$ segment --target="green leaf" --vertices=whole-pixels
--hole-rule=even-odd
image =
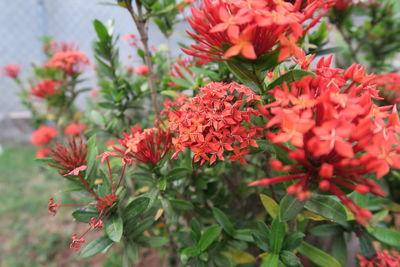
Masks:
[[[267,71],[273,68],[279,64],[278,59],[279,54],[279,50],[275,50],[275,51],[263,55],[257,58],[255,65],[258,70],[263,71]]]
[[[285,250],[293,250],[297,248],[297,247],[301,245],[302,241],[305,236],[305,234],[301,232],[294,232],[286,235],[284,240],[282,248]]]
[[[277,86],[282,85],[284,82],[289,83],[300,80],[302,78],[309,75],[314,76],[316,75],[312,72],[301,70],[293,69],[295,70],[290,70],[278,78],[268,85],[268,90],[270,90],[276,87]]]
[[[147,209],[150,201],[150,199],[146,197],[139,197],[135,199],[125,208],[124,216],[126,219],[128,221],[132,223],[133,222]]]
[[[280,206],[280,220],[283,221],[287,221],[293,219],[291,218],[295,218],[298,213],[302,210],[305,203],[304,201],[299,201],[295,195],[294,195],[286,194],[281,201]]]
[[[106,225],[106,229],[105,229],[108,236],[111,240],[115,242],[119,242],[121,239],[123,232],[123,221],[121,217],[115,215],[111,217],[110,216],[109,220]]]
[[[275,218],[272,223],[268,241],[269,241],[269,246],[272,253],[278,254],[281,250],[285,236],[285,224],[282,222],[277,218]]]
[[[226,215],[219,209],[215,207],[211,209],[212,210],[214,217],[218,223],[219,224],[221,225],[225,232],[229,234],[230,236],[234,236],[235,234],[235,229],[232,223]]]
[[[324,225],[320,225],[313,227],[310,231],[310,233],[315,236],[321,237],[337,235],[343,233],[343,229],[339,225],[331,224],[322,224]]]
[[[254,242],[254,239],[252,235],[254,232],[254,230],[250,229],[237,229],[239,230],[235,230],[235,232],[233,236],[235,239],[247,242]]]
[[[267,225],[263,222],[261,221],[257,221],[256,224],[257,224],[257,228],[254,232],[253,234],[254,240],[257,246],[264,251],[269,251],[269,246],[268,241],[270,230]]]
[[[346,264],[347,260],[347,244],[345,238],[343,234],[335,236],[334,241],[332,245],[332,256],[338,260],[343,266]]]
[[[100,40],[100,41],[104,42],[108,40],[110,36],[109,36],[107,28],[105,27],[103,23],[96,19],[96,20],[93,21],[93,24],[97,35]]]
[[[219,74],[213,71],[201,68],[195,67],[193,67],[189,69],[199,75],[204,75],[208,77],[209,77],[214,80],[218,80],[219,78]]]
[[[268,255],[266,259],[261,266],[262,267],[278,267],[279,265],[279,256],[280,255],[271,253],[271,254]]]
[[[248,84],[249,82],[254,85],[261,90],[262,90],[263,86],[257,76],[252,72],[248,70],[247,66],[240,61],[236,59],[232,58],[229,58],[226,62],[227,65],[230,71],[240,80],[244,83]]]
[[[216,239],[220,234],[222,229],[221,228],[220,226],[214,225],[208,228],[203,232],[197,245],[201,252],[205,251]]]
[[[91,220],[91,218],[97,218],[99,214],[97,211],[93,211],[79,210],[75,210],[72,214],[72,215],[77,221],[85,223],[89,223]]]
[[[145,243],[144,246],[145,247],[156,248],[161,247],[167,244],[168,244],[169,240],[167,237],[156,236],[152,236],[148,237],[147,236],[140,240],[140,241]]]
[[[280,258],[285,265],[286,266],[300,266],[301,264],[301,263],[297,256],[293,253],[289,251],[285,250],[280,253]]]
[[[381,242],[391,246],[398,247],[400,247],[400,232],[392,230],[388,228],[380,227],[376,227],[371,233],[375,238]]]
[[[184,200],[174,199],[170,199],[170,203],[175,210],[185,211],[188,210],[193,210],[194,208],[193,204],[190,202]]]
[[[194,84],[192,84],[189,82],[181,78],[175,77],[170,77],[170,80],[174,83],[187,89],[191,88]]]
[[[191,171],[190,169],[186,168],[174,168],[168,172],[166,176],[169,181],[174,181],[182,179],[186,177]]]
[[[183,264],[186,264],[190,258],[197,256],[201,253],[200,249],[197,247],[187,247],[181,251],[180,258]]]
[[[315,195],[305,203],[305,208],[330,220],[337,221],[346,221],[347,219],[346,211],[341,203],[328,196],[318,195],[313,194]]]
[[[96,135],[92,135],[87,142],[87,157],[86,155],[87,163],[87,168],[85,178],[89,183],[91,185],[92,185],[95,179],[95,175],[97,170],[98,162],[96,158],[98,154],[98,150],[96,144]]]
[[[275,218],[279,213],[279,205],[273,199],[268,196],[264,194],[260,194],[260,198],[263,205],[265,209],[272,218]]]
[[[298,247],[298,251],[314,263],[319,266],[324,267],[342,267],[340,263],[334,258],[330,255],[323,251],[305,242],[302,242],[301,246]]]
[[[112,240],[111,240],[107,237],[104,236],[100,238],[93,241],[86,246],[79,254],[79,255],[81,258],[85,258],[93,256],[101,252],[109,247],[113,242]]]

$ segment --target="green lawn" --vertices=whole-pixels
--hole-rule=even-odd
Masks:
[[[0,265],[9,267],[20,266],[99,266],[99,258],[84,261],[79,259],[75,253],[69,249],[69,236],[75,231],[86,226],[75,222],[70,216],[71,210],[62,210],[55,217],[48,213],[47,206],[49,197],[61,195],[59,191],[63,185],[62,177],[57,174],[42,169],[34,162],[35,149],[29,145],[10,145],[0,144],[0,240]]]

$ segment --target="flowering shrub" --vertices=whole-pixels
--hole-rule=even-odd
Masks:
[[[399,266],[400,235],[399,230],[400,125],[398,111],[398,75],[387,71],[387,65],[397,50],[396,45],[373,51],[378,37],[387,36],[381,27],[398,23],[393,13],[383,16],[395,5],[361,1],[205,0],[198,3],[191,1],[143,1],[117,0],[117,4],[130,14],[139,35],[128,34],[123,38],[134,52],[140,62],[138,66],[121,64],[116,43],[118,36],[100,21],[94,20],[96,35],[94,48],[98,87],[77,89],[79,78],[90,60],[72,43],[59,43],[47,40],[44,50],[49,59],[35,71],[40,73],[27,91],[19,78],[19,68],[10,64],[3,72],[22,86],[22,99],[39,123],[31,141],[39,147],[37,159],[69,182],[72,202],[58,204],[59,195],[49,197],[48,211],[55,215],[61,208],[74,210],[71,217],[87,226],[86,230],[71,234],[70,247],[84,257],[108,252],[113,246],[113,252],[122,254],[120,265],[131,265],[140,258],[142,248],[158,248],[153,252],[163,256],[163,266],[349,266],[347,262],[356,261],[356,266]],[[168,46],[152,47],[148,38],[148,23],[151,18],[168,40],[172,34],[178,15],[192,5],[189,34],[197,43],[183,49],[190,57],[173,57]],[[342,54],[318,57],[339,49],[325,47],[329,33],[334,28],[343,36],[347,50]],[[73,104],[78,94],[91,89],[86,111],[78,112]],[[351,20],[361,14],[363,19],[372,18],[369,33],[367,23],[355,34]],[[365,57],[366,67],[357,60]],[[37,106],[42,107],[43,113],[37,113]],[[88,235],[93,229],[100,233]],[[350,249],[350,243],[360,245]],[[391,34],[399,28],[390,28]]]

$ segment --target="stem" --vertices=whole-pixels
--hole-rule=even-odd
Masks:
[[[112,189],[112,194],[116,193],[115,192],[115,189],[113,179],[112,171],[110,165],[109,160],[110,159],[106,158],[108,168],[110,180],[111,185]]]
[[[132,4],[127,0],[125,0],[126,7],[130,14],[135,24],[140,36],[141,41],[143,46],[145,63],[149,69],[148,80],[149,86],[151,93],[151,98],[154,111],[158,120],[160,119],[160,117],[157,102],[157,93],[155,83],[155,79],[153,71],[153,65],[151,61],[151,54],[148,43],[148,19],[144,17],[142,10],[142,6],[140,2],[136,0],[136,4],[138,12],[137,16],[132,8]]]
[[[89,186],[80,173],[79,172],[78,176],[80,180],[88,191],[98,200],[102,200],[100,198]]]

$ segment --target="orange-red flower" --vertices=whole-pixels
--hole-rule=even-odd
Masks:
[[[313,19],[314,14],[319,11],[326,12],[327,8],[334,5],[335,1],[327,0],[315,1],[302,5],[302,1],[297,1],[293,4],[286,1],[276,0],[235,0],[231,1],[215,0],[204,0],[200,8],[192,8],[192,18],[187,19],[196,33],[188,32],[189,35],[199,43],[191,45],[190,49],[184,49],[185,53],[195,56],[213,60],[224,60],[232,56],[241,55],[246,58],[253,59],[276,50],[280,51],[279,60],[284,60],[299,48],[297,46],[297,40],[302,37],[309,28],[316,24],[320,19],[323,14],[320,14]]]
[[[87,126],[86,124],[82,123],[71,123],[65,128],[64,133],[67,136],[76,136],[81,134],[86,130]]]
[[[4,75],[10,78],[12,78],[14,79],[18,77],[20,73],[21,69],[21,67],[17,64],[9,64],[3,67],[3,71]]]
[[[270,93],[275,97],[275,101],[265,106],[260,106],[260,110],[269,120],[266,127],[272,130],[266,135],[272,142],[277,144],[288,152],[288,157],[293,160],[295,164],[284,166],[275,160],[273,167],[281,171],[289,172],[291,174],[273,178],[267,178],[254,182],[249,185],[268,185],[284,181],[297,181],[286,189],[288,193],[297,195],[300,200],[310,197],[309,188],[311,184],[318,185],[321,191],[330,191],[338,197],[354,214],[358,222],[365,224],[365,219],[371,218],[372,214],[368,210],[359,208],[342,190],[343,187],[361,193],[372,193],[384,197],[384,193],[378,184],[368,177],[374,173],[378,179],[388,173],[391,168],[400,168],[400,158],[399,139],[400,127],[396,106],[377,107],[372,98],[379,98],[373,82],[374,76],[364,74],[365,68],[355,64],[344,70],[330,68],[331,57],[318,61],[315,77],[310,75],[290,84],[276,87]]]
[[[384,250],[382,251],[377,251],[377,253],[372,257],[367,257],[359,255],[357,255],[360,261],[360,267],[396,267],[400,266],[400,255],[397,251],[391,250],[392,251]]]
[[[42,147],[38,149],[36,153],[36,158],[45,158],[47,157],[49,153],[49,149],[46,147]]]
[[[147,65],[142,65],[138,67],[137,67],[135,71],[137,75],[147,75],[149,71],[149,69]]]
[[[31,143],[34,145],[39,146],[44,145],[48,143],[54,139],[57,135],[57,131],[55,127],[50,126],[42,125],[35,131],[33,133],[31,137]]]
[[[380,94],[385,100],[387,103],[394,104],[399,104],[400,102],[400,75],[397,73],[384,73],[386,74],[381,74],[377,75],[374,81],[376,84]]]
[[[81,51],[68,50],[66,51],[59,51],[54,54],[45,65],[50,68],[60,69],[65,73],[70,75],[78,73],[83,71],[86,66],[90,64],[88,57]]]
[[[156,128],[150,128],[142,130],[139,124],[135,127],[131,127],[130,133],[124,133],[124,138],[120,139],[119,142],[122,148],[114,147],[115,151],[120,152],[120,157],[129,159],[145,163],[157,164],[162,158],[164,158],[169,151],[172,145],[172,137],[169,131],[164,130],[160,127]]]
[[[193,161],[203,164],[207,161],[212,165],[217,159],[224,160],[224,155],[226,151],[233,151],[234,155],[228,158],[233,161],[240,161],[243,165],[245,162],[243,156],[248,153],[246,148],[250,146],[257,147],[255,140],[259,133],[259,128],[251,123],[250,118],[254,115],[258,115],[258,112],[251,107],[255,100],[260,100],[260,97],[247,87],[236,83],[225,84],[223,83],[211,82],[199,90],[202,92],[195,97],[187,99],[182,97],[179,109],[169,109],[168,116],[168,128],[179,135],[173,139],[175,152],[172,158],[177,157],[180,152],[186,147],[190,147],[195,156]]]
[[[40,98],[46,98],[46,97],[55,95],[60,93],[61,91],[57,89],[61,84],[62,83],[49,79],[45,79],[41,81],[35,86],[31,88],[33,89],[30,92],[30,94]]]

